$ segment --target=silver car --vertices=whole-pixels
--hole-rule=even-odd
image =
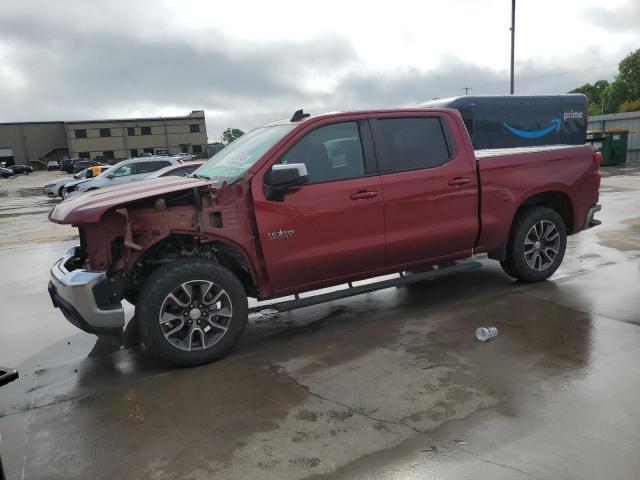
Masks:
[[[176,164],[181,163],[179,159],[164,156],[162,157],[148,157],[125,160],[115,165],[107,171],[94,178],[76,181],[67,184],[63,189],[63,198],[65,199],[84,192],[117,185],[121,185],[130,182],[141,180],[158,170],[165,167]]]
[[[71,177],[66,177],[49,183],[44,186],[44,194],[52,198],[59,197],[63,197],[63,188],[70,183],[80,180],[83,180],[87,178],[87,175],[91,168],[87,168],[75,174]],[[105,166],[100,166],[101,170],[101,173],[104,172],[111,167],[107,165]]]

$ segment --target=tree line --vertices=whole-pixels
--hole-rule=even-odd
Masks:
[[[587,83],[569,92],[570,93],[581,93],[589,97],[589,115],[594,115],[635,111],[640,111],[640,48],[628,55],[619,63],[617,76],[611,83],[606,80],[599,80],[592,84]]]

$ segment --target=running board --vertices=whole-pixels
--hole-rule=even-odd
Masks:
[[[262,312],[266,314],[278,313],[307,307],[319,304],[388,288],[406,285],[427,280],[431,280],[458,273],[476,270],[482,268],[482,263],[475,261],[465,261],[449,266],[439,268],[419,273],[406,275],[401,273],[399,277],[368,284],[357,286],[350,286],[349,288],[303,298],[297,298],[292,300],[267,304],[250,308],[248,313],[257,313]]]

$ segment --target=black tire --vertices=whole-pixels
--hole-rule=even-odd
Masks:
[[[195,258],[181,260],[164,266],[156,270],[148,277],[140,291],[136,304],[136,314],[142,340],[149,352],[166,361],[178,366],[188,367],[207,363],[224,356],[240,339],[248,319],[248,304],[245,290],[239,280],[228,270],[210,261]],[[187,350],[179,348],[165,337],[165,326],[160,324],[160,311],[169,295],[186,282],[193,282],[201,280],[213,282],[215,287],[225,291],[231,306],[231,315],[226,325],[227,330],[217,342],[206,348]],[[190,329],[185,323],[183,328]]]
[[[560,215],[555,210],[545,207],[530,207],[518,214],[513,223],[507,247],[506,258],[501,263],[503,270],[510,276],[524,282],[537,282],[545,280],[555,272],[561,263],[565,253],[567,236],[565,223]],[[531,242],[531,236],[535,236],[537,231],[546,232],[548,227],[550,233],[549,238],[554,237],[553,241],[545,239],[542,234],[539,241],[525,245],[528,237]],[[558,235],[556,242],[551,225],[555,228]],[[525,256],[525,247],[527,247],[528,257]],[[539,226],[539,230],[534,230],[534,226]],[[530,251],[534,251],[533,257],[531,256]]]
[[[60,188],[58,193],[58,197],[63,198],[63,192],[64,186],[63,186],[61,187]]]

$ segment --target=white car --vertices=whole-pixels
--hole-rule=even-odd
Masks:
[[[183,153],[179,153],[172,156],[174,158],[178,158],[182,160],[183,161],[189,161],[195,159],[195,155],[194,155],[187,153],[181,152]]]
[[[145,178],[154,172],[165,167],[181,163],[181,160],[171,157],[162,157],[156,156],[125,160],[117,164],[108,170],[94,178],[71,182],[64,186],[63,191],[63,198],[66,199],[70,197],[84,192],[117,185],[121,185],[130,182],[141,180]]]
[[[71,177],[66,177],[49,183],[44,186],[44,194],[52,198],[61,197],[63,196],[63,188],[70,183],[75,181],[82,180],[87,178],[87,174],[92,168],[87,168],[75,174]],[[101,173],[104,172],[110,168],[110,166],[100,166],[101,170]]]

